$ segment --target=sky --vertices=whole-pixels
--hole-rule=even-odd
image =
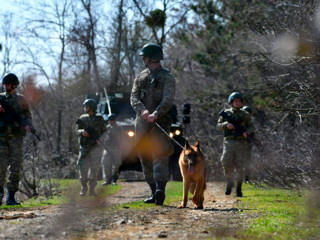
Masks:
[[[19,19],[27,17],[30,13],[25,6],[25,2],[26,3],[33,5],[38,2],[49,2],[45,0],[0,0],[0,16],[3,20],[3,14],[7,14],[11,13],[13,17],[13,24],[12,28],[15,29],[15,33],[19,33],[20,30],[23,31],[21,28],[22,24]],[[49,73],[57,70],[56,69],[52,70],[47,68],[53,64],[49,64],[54,60],[47,57],[45,52],[38,52],[36,57],[41,59],[42,64],[47,72]],[[18,77],[22,77],[23,73],[26,72],[26,66],[21,64],[20,65],[16,65],[11,69],[9,71],[16,73]],[[103,6],[105,8],[103,12],[107,13],[113,10],[109,8],[111,8],[113,0],[106,0]],[[16,47],[13,43],[10,55],[11,59],[18,60],[20,53],[16,52],[18,51],[13,52]],[[0,34],[0,43],[5,44],[5,41],[3,31],[3,21],[0,21],[0,30],[2,34]],[[38,80],[39,84],[44,85],[48,84],[48,80],[40,77]],[[156,8],[162,8],[162,4],[160,0],[153,6]],[[31,47],[27,44],[33,41],[29,39],[22,39],[25,43],[27,47]],[[0,62],[0,74],[1,76],[4,72],[3,64]],[[0,60],[2,63],[4,56],[4,49],[0,54]],[[128,17],[130,18],[130,14]]]
[[[20,24],[19,19],[27,17],[29,13],[24,4],[36,4],[37,0],[0,0],[0,17],[4,20],[3,14],[12,14],[13,18],[13,22],[12,27],[16,33],[20,31],[19,28],[21,28]],[[51,69],[53,59],[48,57],[45,52],[39,51],[36,56],[41,62],[45,70],[49,73],[55,71]],[[9,70],[10,72],[14,72],[20,79],[26,71],[26,65],[16,64],[11,68]],[[10,54],[10,58],[17,60],[19,59],[19,54],[16,50],[15,42],[11,47]],[[3,21],[0,21],[0,43],[2,43],[2,46],[7,45],[4,37],[3,26]],[[36,79],[40,85],[45,85],[49,84],[47,79],[41,76]],[[110,4],[107,4],[107,2],[113,0],[108,0],[104,5],[106,12],[110,10]],[[21,39],[28,45],[25,47],[32,47],[27,43],[33,40],[24,38]],[[3,64],[0,64],[0,78],[4,73]],[[2,63],[4,56],[4,48],[0,54],[0,60]],[[46,0],[38,0],[40,1],[46,2]]]

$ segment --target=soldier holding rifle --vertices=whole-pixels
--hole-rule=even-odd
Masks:
[[[106,126],[103,117],[96,115],[97,104],[95,100],[91,99],[86,99],[83,104],[86,114],[81,115],[77,122],[77,133],[79,137],[79,144],[80,144],[78,164],[79,170],[79,177],[81,184],[81,190],[80,194],[82,197],[86,196],[88,189],[87,183],[89,182],[89,196],[96,196],[94,189],[97,184],[97,176],[100,165],[103,149],[103,138],[106,132]]]
[[[235,92],[230,95],[228,99],[228,103],[230,104],[231,108],[226,110],[219,113],[220,116],[218,120],[217,126],[217,130],[224,132],[223,155],[222,153],[221,161],[227,181],[227,186],[225,192],[226,195],[230,195],[234,184],[234,175],[236,172],[236,179],[237,183],[236,190],[236,197],[242,197],[243,166],[246,159],[247,151],[247,140],[253,132],[253,126],[252,121],[247,112],[241,109],[243,102],[243,97],[239,92]]]
[[[12,73],[7,73],[2,79],[2,83],[6,92],[0,93],[0,154],[1,158],[0,165],[0,206],[2,203],[2,199],[4,195],[4,187],[7,169],[9,166],[9,173],[7,185],[8,194],[6,201],[6,205],[19,205],[21,204],[15,200],[15,193],[19,190],[20,173],[23,161],[23,139],[27,132],[35,131],[32,125],[32,118],[28,103],[23,95],[17,94],[16,90],[19,83],[18,77]]]

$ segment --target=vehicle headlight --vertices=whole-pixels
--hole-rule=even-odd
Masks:
[[[169,134],[171,138],[175,135],[171,132],[169,133],[171,134]]]
[[[180,130],[176,130],[175,133],[175,135],[180,135],[181,133],[181,131]]]
[[[136,134],[132,131],[130,131],[127,133],[129,137],[134,137],[135,135]]]

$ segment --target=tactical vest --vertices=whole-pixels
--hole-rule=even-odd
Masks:
[[[84,114],[78,119],[81,120],[77,122],[78,124],[78,129],[83,129],[89,132],[90,137],[89,138],[85,137],[81,134],[79,137],[79,141],[78,141],[81,146],[92,146],[96,145],[96,137],[98,137],[102,134],[101,129],[101,124],[104,124],[104,120],[102,116],[99,115],[89,116],[89,114]]]

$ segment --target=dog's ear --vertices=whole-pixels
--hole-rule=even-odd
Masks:
[[[185,142],[185,149],[190,149],[191,148],[189,143],[187,139]]]
[[[200,147],[200,143],[199,139],[198,139],[195,145],[195,146],[198,150]]]

